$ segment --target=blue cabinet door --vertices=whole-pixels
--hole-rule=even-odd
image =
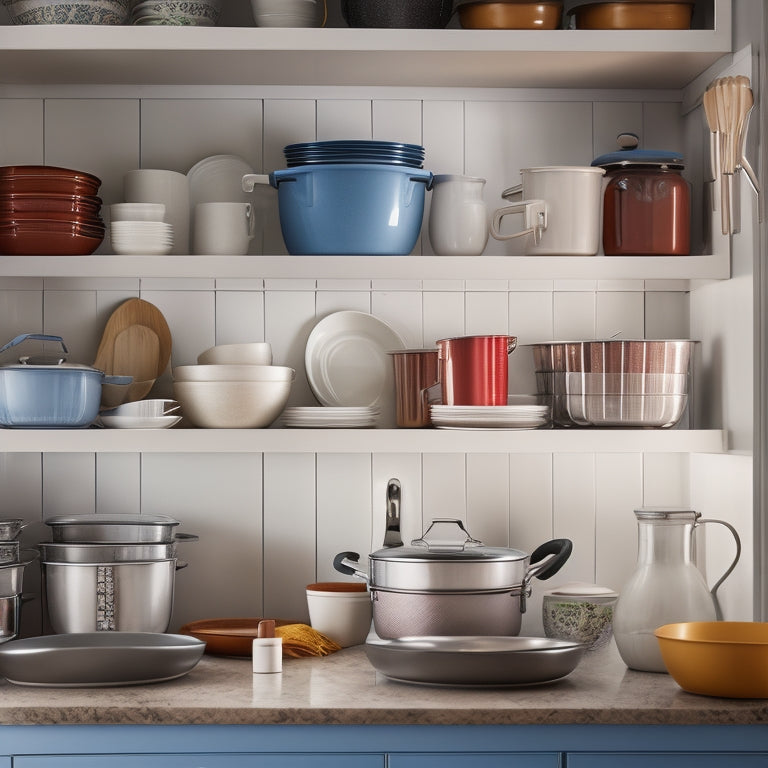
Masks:
[[[567,753],[567,768],[768,768],[768,753],[707,753],[675,752],[652,753],[630,752],[626,753]]]
[[[242,753],[238,754],[212,754],[198,753],[196,754],[70,755],[64,756],[44,755],[38,756],[30,755],[13,758],[13,768],[385,768],[384,756],[380,754],[311,754],[301,755],[265,753],[261,754]],[[6,766],[0,763],[0,768],[11,768],[10,763]]]
[[[477,753],[443,754],[428,753],[418,754],[389,754],[388,768],[561,768],[561,756],[558,752],[544,753],[523,753]]]

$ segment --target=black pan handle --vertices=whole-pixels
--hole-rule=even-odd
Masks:
[[[572,541],[568,539],[553,539],[537,547],[530,557],[530,565],[526,577],[526,582],[534,576],[541,580],[545,580],[556,574],[570,557],[573,547]],[[538,568],[534,565],[539,563],[549,555],[553,555]]]
[[[368,582],[368,575],[353,566],[359,562],[360,556],[357,552],[342,552],[336,555],[333,561],[333,566],[337,571],[346,575],[350,575]]]

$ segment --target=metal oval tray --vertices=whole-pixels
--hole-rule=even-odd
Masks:
[[[365,644],[364,649],[372,666],[389,678],[403,682],[434,685],[484,687],[490,686],[503,687],[532,685],[555,681],[569,674],[576,668],[586,649],[582,644],[540,637],[494,636],[425,636],[370,640]]]
[[[123,632],[90,632],[33,637],[12,641],[0,646],[0,676],[17,685],[48,687],[112,687],[162,682],[184,676],[198,663],[205,649],[204,641],[184,635]]]

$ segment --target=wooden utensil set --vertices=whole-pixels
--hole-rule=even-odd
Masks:
[[[723,236],[739,232],[739,210],[736,186],[733,181],[736,172],[743,169],[758,199],[759,219],[763,217],[760,189],[756,175],[744,154],[744,147],[750,113],[754,105],[754,97],[748,76],[729,76],[716,79],[702,96],[706,119],[711,133],[711,166],[716,181],[720,180],[721,200],[721,228]]]

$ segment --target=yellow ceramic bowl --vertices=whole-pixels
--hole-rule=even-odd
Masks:
[[[750,622],[689,622],[670,624],[659,627],[655,632],[664,662],[670,674],[680,687],[691,693],[730,698],[768,698],[768,623]]]

